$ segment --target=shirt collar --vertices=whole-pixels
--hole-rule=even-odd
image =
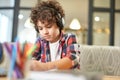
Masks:
[[[59,43],[64,43],[65,42],[65,38],[64,35],[66,35],[62,32],[61,31],[60,39]]]

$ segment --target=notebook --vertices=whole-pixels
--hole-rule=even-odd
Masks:
[[[68,70],[70,71],[66,70],[68,71],[64,70],[62,71],[42,71],[44,72],[36,71],[31,71],[26,78],[26,80],[102,80],[102,75],[100,73],[94,72],[86,72],[76,71]]]

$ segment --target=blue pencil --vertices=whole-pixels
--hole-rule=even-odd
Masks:
[[[17,49],[15,45],[12,45],[12,55],[10,67],[8,75],[8,78],[11,79],[12,77],[12,75],[15,65],[17,54]]]

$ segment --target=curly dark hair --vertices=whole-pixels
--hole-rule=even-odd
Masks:
[[[45,1],[41,1],[33,8],[32,8],[30,16],[31,18],[31,22],[36,26],[34,26],[37,32],[39,32],[38,29],[37,24],[38,20],[42,22],[43,23],[47,21],[48,23],[52,23],[55,22],[59,28],[59,29],[61,33],[61,29],[62,30],[64,26],[62,20],[62,18],[66,17],[65,16],[64,11],[61,6],[60,3],[55,0],[49,0]]]

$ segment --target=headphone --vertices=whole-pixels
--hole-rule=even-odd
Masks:
[[[45,8],[44,6],[42,10],[49,9],[54,11],[55,15],[56,23],[58,27],[59,25],[60,30],[60,32],[63,28],[65,24],[65,20],[63,16],[62,18],[62,15],[55,9],[54,8],[45,6]],[[39,31],[37,27],[35,27],[35,29],[39,34]]]

